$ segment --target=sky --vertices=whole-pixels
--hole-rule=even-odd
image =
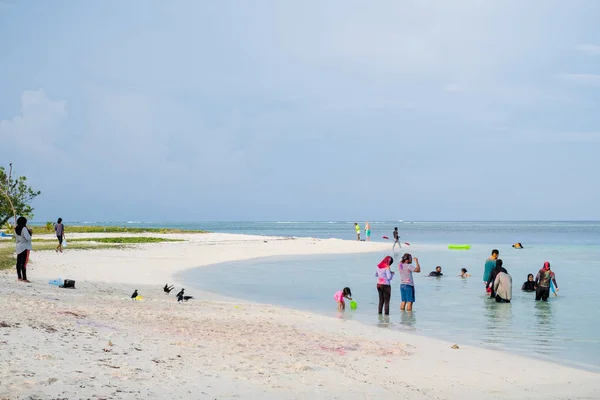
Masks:
[[[0,0],[0,164],[28,177],[30,184],[43,192],[34,202],[36,220],[94,221],[347,220],[600,220],[600,24],[600,1],[575,0],[483,1],[478,0],[314,1],[207,1],[193,0],[67,1]]]

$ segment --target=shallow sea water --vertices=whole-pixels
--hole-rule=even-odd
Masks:
[[[468,251],[449,250],[443,245],[424,245],[414,244],[401,252],[409,251],[419,259],[423,272],[415,275],[416,301],[413,313],[400,312],[399,281],[393,281],[390,318],[377,316],[378,298],[374,274],[377,263],[388,253],[367,253],[352,255],[328,255],[293,257],[274,257],[221,264],[187,271],[179,277],[193,287],[251,301],[290,307],[336,317],[351,319],[388,329],[401,330],[461,343],[485,347],[553,361],[600,372],[600,310],[596,287],[600,270],[599,247],[590,245],[534,245],[518,251],[508,246],[475,245]],[[483,266],[493,247],[499,248],[506,268],[513,278],[513,301],[509,304],[500,304],[486,297],[482,280]],[[520,289],[529,272],[535,275],[545,260],[550,261],[555,272],[560,291],[547,302],[535,302],[533,293],[523,293]],[[333,294],[345,286],[350,286],[358,307],[338,315]],[[426,276],[437,265],[442,265],[444,277],[432,278]],[[461,266],[467,268],[472,276],[466,279],[459,276]],[[394,265],[395,272],[401,254],[396,254]]]

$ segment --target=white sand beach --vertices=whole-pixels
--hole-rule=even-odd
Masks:
[[[452,343],[299,311],[226,299],[208,293],[194,292],[194,300],[181,304],[163,293],[162,286],[182,270],[228,261],[279,255],[342,253],[388,250],[389,244],[337,240],[297,239],[210,233],[171,235],[146,234],[142,235],[184,239],[184,241],[138,245],[128,249],[78,250],[32,252],[27,274],[32,284],[18,283],[14,269],[0,274],[0,399],[322,399],[600,399],[600,374],[461,344],[455,350]],[[60,289],[47,283],[58,277],[76,280],[76,290]],[[135,288],[145,298],[134,303],[129,297]],[[70,234],[69,238],[100,236],[88,234]],[[177,290],[184,282],[175,282]]]

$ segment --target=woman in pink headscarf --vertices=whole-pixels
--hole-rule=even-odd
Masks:
[[[393,258],[387,255],[378,265],[375,276],[377,277],[377,290],[379,295],[378,314],[382,314],[385,305],[385,315],[389,315],[389,305],[391,297],[391,285],[390,283],[395,273],[391,271],[390,267],[393,263]]]

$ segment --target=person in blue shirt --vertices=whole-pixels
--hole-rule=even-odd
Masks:
[[[484,285],[486,286],[486,291],[489,286],[488,284],[492,270],[496,267],[496,259],[497,261],[499,255],[499,251],[497,249],[493,249],[491,255],[486,261],[484,269],[483,278]]]

